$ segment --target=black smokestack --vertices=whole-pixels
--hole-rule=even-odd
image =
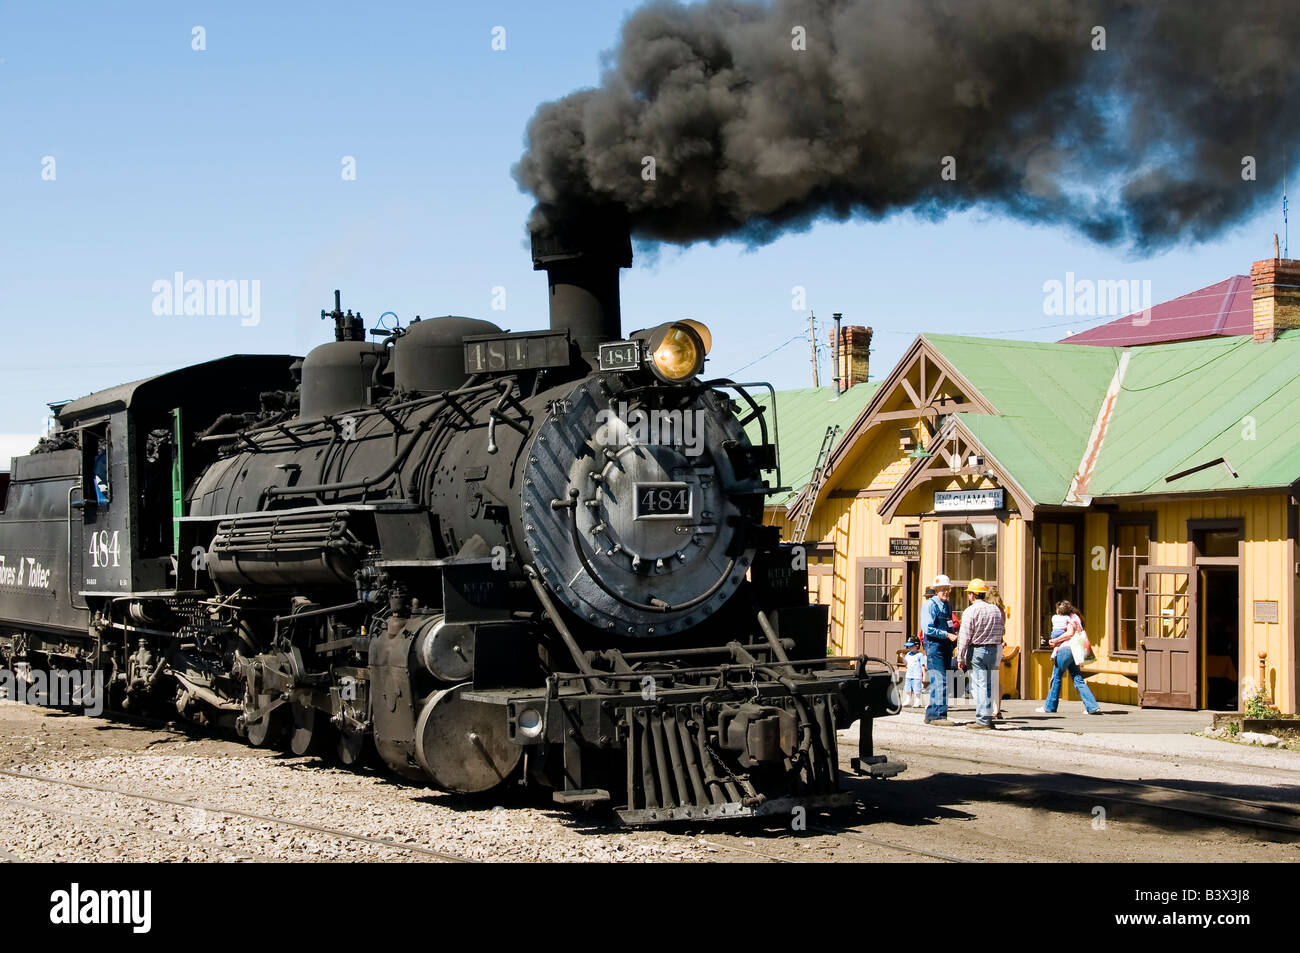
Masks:
[[[595,203],[625,207],[634,236],[680,243],[731,238],[758,245],[822,217],[878,219],[906,209],[931,218],[976,205],[1023,220],[1064,224],[1097,241],[1148,249],[1207,237],[1278,197],[1277,183],[1300,149],[1286,148],[1300,128],[1300,20],[1292,0],[781,0],[772,4],[714,1],[700,5],[652,2],[628,18],[600,86],[541,106],[528,125],[528,150],[513,171],[521,187],[561,213]]]
[[[596,208],[571,204],[562,216],[553,208],[538,206],[530,224],[534,269],[548,272],[550,327],[554,330],[567,329],[584,354],[595,354],[599,343],[621,339],[621,314],[619,290],[619,269],[631,266],[632,256],[627,215],[622,209],[615,207]]]

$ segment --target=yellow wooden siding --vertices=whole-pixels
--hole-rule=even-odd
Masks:
[[[920,426],[919,419],[886,421],[872,428],[867,434],[869,442],[860,453],[839,468],[827,485],[855,490],[861,489],[890,491],[905,474],[914,461],[901,448],[899,440],[899,430],[905,428],[916,428]]]
[[[1291,635],[1287,645],[1292,653],[1290,670],[1292,674],[1288,696],[1279,696],[1277,701],[1284,710],[1293,713],[1300,711],[1300,573],[1295,570],[1300,567],[1300,541],[1293,540],[1286,563],[1292,567],[1293,581],[1291,589],[1292,597],[1289,612],[1285,614],[1280,614],[1280,618],[1291,619]],[[1287,520],[1290,533],[1293,528],[1292,519],[1288,513]]]
[[[829,501],[841,504],[839,518],[834,528],[835,552],[836,601],[833,605],[831,637],[833,647],[839,655],[855,652],[857,639],[856,592],[861,581],[857,577],[857,557],[888,558],[889,525],[880,520],[878,512],[881,497]]]
[[[1287,619],[1295,612],[1293,574],[1289,555],[1293,547],[1287,535],[1285,496],[1273,495],[1166,502],[1151,507],[1157,515],[1157,541],[1153,547],[1152,563],[1176,566],[1189,566],[1190,556],[1188,520],[1236,518],[1244,519],[1243,588],[1241,611],[1244,638],[1239,662],[1243,700],[1258,683],[1258,653],[1266,652],[1266,686],[1275,699],[1288,701],[1294,675],[1294,645],[1286,645]],[[1278,623],[1254,623],[1253,602],[1275,600],[1278,604]]]
[[[1026,634],[1022,620],[1024,607],[1029,596],[1025,587],[1025,557],[1030,529],[1027,523],[1018,514],[1009,516],[1000,528],[1001,532],[998,550],[998,583],[1001,596],[1010,613],[1004,635],[1004,643],[1021,648],[1024,655]]]
[[[1243,700],[1258,681],[1258,652],[1266,652],[1267,688],[1283,709],[1294,710],[1293,692],[1297,666],[1294,645],[1289,643],[1287,620],[1296,614],[1297,587],[1294,577],[1293,545],[1287,534],[1287,498],[1281,494],[1167,501],[1152,503],[1138,501],[1119,505],[1120,513],[1155,513],[1156,523],[1149,564],[1191,568],[1189,520],[1240,519],[1244,521],[1241,622],[1244,638],[1238,666],[1241,675]],[[1088,513],[1085,522],[1083,610],[1087,629],[1099,646],[1097,662],[1089,665],[1089,685],[1099,701],[1138,704],[1138,659],[1131,655],[1114,655],[1115,636],[1109,566],[1109,521],[1104,514]],[[1045,696],[1051,673],[1048,652],[1033,652],[1029,689],[1038,697]],[[1254,623],[1253,604],[1257,600],[1278,601],[1278,623]]]

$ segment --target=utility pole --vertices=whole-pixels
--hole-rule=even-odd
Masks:
[[[833,315],[834,325],[834,341],[833,352],[835,365],[834,380],[836,396],[840,396],[844,392],[843,381],[843,345],[841,328],[842,314],[836,311]]]
[[[811,346],[812,375],[814,387],[820,387],[819,374],[818,345],[814,313],[810,311],[809,318]]]

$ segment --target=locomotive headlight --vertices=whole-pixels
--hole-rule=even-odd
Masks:
[[[710,331],[707,326],[700,322],[693,319],[684,319],[678,323],[688,326],[697,333],[703,343],[704,351],[706,355],[711,352],[712,337]]]
[[[683,381],[699,373],[702,368],[707,350],[702,334],[690,325],[698,322],[675,322],[655,328],[649,339],[649,364],[654,373],[663,380],[672,383]]]
[[[541,714],[537,709],[529,707],[520,712],[516,720],[519,733],[524,737],[531,740],[539,737],[543,730],[543,723]]]

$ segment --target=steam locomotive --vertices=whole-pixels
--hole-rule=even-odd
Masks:
[[[0,564],[21,569],[0,577],[0,663],[20,680],[55,672],[95,673],[110,711],[175,711],[197,723],[232,728],[252,744],[332,754],[345,765],[376,758],[394,772],[456,793],[486,792],[507,784],[537,784],[571,808],[607,805],[628,825],[766,815],[844,805],[835,730],[862,720],[854,772],[883,779],[903,768],[872,751],[871,720],[900,709],[893,667],[883,660],[828,657],[826,608],[808,603],[802,553],[762,524],[763,500],[780,482],[772,417],[747,384],[702,378],[711,332],[693,320],[622,335],[618,270],[632,263],[625,227],[542,232],[533,237],[534,267],[548,274],[550,328],[510,333],[486,321],[448,315],[367,336],[362,317],[334,302],[335,339],[305,356],[230,356],[55,405],[55,427],[31,455],[17,458],[0,522]]]

